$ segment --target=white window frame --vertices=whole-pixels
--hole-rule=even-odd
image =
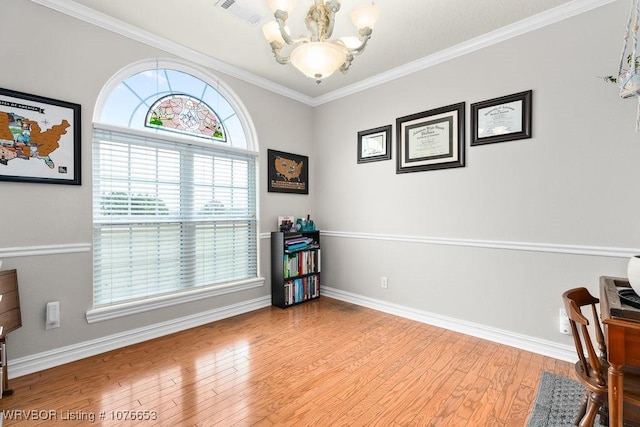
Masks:
[[[143,132],[137,129],[124,129],[108,124],[100,122],[103,107],[109,95],[121,82],[138,73],[149,70],[160,69],[171,69],[189,74],[201,80],[218,91],[229,103],[239,119],[241,123],[246,141],[246,149],[239,150],[232,147],[225,148],[231,151],[241,151],[245,153],[253,153],[257,159],[259,150],[255,128],[245,107],[236,95],[225,84],[206,72],[192,65],[180,60],[158,60],[154,59],[141,61],[124,68],[111,78],[103,88],[97,100],[93,118],[93,125],[95,129],[109,130],[129,133],[133,135],[138,134],[145,134],[151,137],[172,140],[176,140],[175,136],[158,134],[157,131]],[[88,323],[98,322],[171,306],[264,286],[265,280],[260,274],[260,262],[259,187],[259,163],[256,159],[255,166],[256,240],[256,266],[257,277],[213,286],[196,288],[148,298],[92,308],[87,311],[86,316]],[[185,140],[178,137],[177,139],[184,144]]]

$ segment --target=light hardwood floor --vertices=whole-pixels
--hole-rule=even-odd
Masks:
[[[133,416],[143,418],[142,425],[177,426],[269,426],[273,425],[360,426],[524,426],[534,400],[540,373],[544,370],[571,377],[572,364],[328,298],[323,298],[284,310],[270,307],[40,372],[9,380],[16,393],[0,400],[0,407],[5,413],[4,426],[52,425],[54,416],[59,425],[140,425],[141,421],[122,421]],[[9,416],[22,416],[23,421],[9,420]],[[35,416],[45,419],[25,421]]]

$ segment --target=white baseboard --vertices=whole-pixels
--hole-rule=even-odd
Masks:
[[[9,378],[15,378],[113,350],[198,326],[270,306],[272,301],[270,295],[258,298],[169,321],[152,325],[148,327],[140,328],[109,336],[24,357],[8,360]]]
[[[577,358],[574,347],[494,328],[483,325],[465,321],[383,301],[355,294],[326,286],[321,286],[321,295],[322,295],[394,315],[451,330],[535,353],[569,362],[575,362]]]
[[[209,323],[270,306],[272,301],[269,295],[244,302],[145,327],[36,354],[8,361],[10,379],[29,374],[113,350]],[[322,295],[398,316],[496,342],[569,362],[576,361],[575,351],[573,347],[485,326],[375,299],[324,286],[321,290]]]

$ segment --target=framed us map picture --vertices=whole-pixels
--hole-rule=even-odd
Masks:
[[[309,193],[308,184],[308,157],[269,149],[268,152],[268,192],[275,192],[305,194]]]
[[[81,136],[80,105],[68,102],[0,88],[0,181],[9,181],[77,185],[81,185],[81,164],[80,160]]]

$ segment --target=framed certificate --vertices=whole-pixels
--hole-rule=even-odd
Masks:
[[[465,129],[465,102],[460,103],[403,117],[396,119],[397,145],[397,161],[396,173],[400,173],[463,167],[465,163],[464,143]]]
[[[358,150],[357,163],[364,163],[383,160],[387,160],[391,159],[391,124],[373,129],[358,132]]]
[[[471,146],[531,138],[532,105],[532,90],[527,91],[471,104]]]

